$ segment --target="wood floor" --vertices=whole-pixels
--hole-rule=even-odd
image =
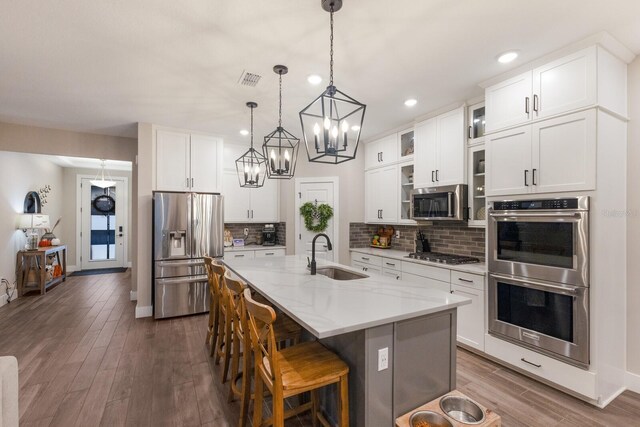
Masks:
[[[16,355],[19,365],[21,426],[232,426],[237,425],[237,403],[227,403],[227,388],[219,383],[221,368],[212,363],[204,344],[207,316],[196,316],[160,321],[134,318],[135,304],[129,301],[129,272],[103,275],[72,277],[46,295],[26,296],[0,308],[0,355]],[[499,413],[505,426],[640,426],[640,395],[626,392],[602,411],[596,408],[461,349],[458,354],[458,389]],[[311,425],[307,417],[288,421],[286,425],[297,427]]]

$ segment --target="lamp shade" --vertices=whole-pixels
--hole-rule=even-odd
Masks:
[[[22,214],[18,216],[18,222],[16,229],[45,229],[50,227],[50,221],[48,215],[38,214]]]

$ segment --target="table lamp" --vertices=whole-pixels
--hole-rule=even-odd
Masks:
[[[38,250],[38,242],[39,236],[36,230],[49,228],[50,226],[49,216],[41,214],[22,214],[18,216],[17,229],[22,229],[28,239],[24,249],[31,250]]]

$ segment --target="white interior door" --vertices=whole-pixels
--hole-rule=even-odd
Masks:
[[[308,178],[297,182],[296,207],[296,255],[306,255],[311,259],[312,249],[312,240],[317,233],[307,230],[304,224],[304,219],[299,213],[299,209],[304,203],[308,202],[320,204],[327,204],[333,208],[334,212],[334,216],[329,220],[327,229],[323,232],[328,235],[333,245],[333,251],[328,251],[326,240],[321,237],[316,242],[316,259],[325,259],[333,261],[338,259],[337,250],[337,234],[335,224],[338,224],[337,209],[335,202],[337,199],[337,178],[330,180],[326,178],[319,178],[316,180],[309,180]]]
[[[126,178],[112,178],[117,183],[113,186],[105,189],[92,185],[89,178],[81,178],[81,208],[80,212],[81,232],[80,238],[81,248],[80,268],[84,270],[106,268],[126,267],[125,248],[127,240],[126,220],[128,183]]]

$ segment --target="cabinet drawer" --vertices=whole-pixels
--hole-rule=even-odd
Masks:
[[[410,273],[402,272],[402,280],[405,281],[415,283],[423,286],[441,290],[445,292],[450,292],[450,283],[422,276],[417,275]]]
[[[227,252],[224,256],[224,258],[228,260],[235,259],[254,259],[255,257],[255,251],[247,250],[248,251],[243,251]]]
[[[541,354],[497,338],[491,335],[485,335],[485,349],[486,353],[522,370],[545,379],[589,398],[593,399],[597,399],[596,386],[596,377],[595,373],[578,368]]]
[[[395,270],[399,272],[401,271],[401,267],[402,261],[390,258],[383,258],[382,261],[382,267],[386,270]]]
[[[382,267],[382,257],[373,255],[364,254],[356,252],[352,252],[351,259],[354,261],[356,261],[374,266]]]
[[[357,261],[352,261],[351,266],[359,270],[361,270],[368,273],[378,274],[378,275],[382,274],[382,269],[379,267],[374,266]]]
[[[397,280],[402,280],[402,274],[400,271],[383,268],[382,273],[383,276],[391,278]]]
[[[450,283],[451,275],[451,271],[448,269],[435,267],[404,261],[400,264],[402,265],[401,270],[403,273],[406,272],[416,275],[433,279],[445,282]]]
[[[280,249],[264,250],[256,250],[255,253],[255,258],[265,257],[284,256],[285,256],[285,249],[284,249],[278,248]]]
[[[484,276],[468,273],[456,271],[451,270],[451,282],[453,285],[457,285],[475,288],[477,289],[484,290]]]

